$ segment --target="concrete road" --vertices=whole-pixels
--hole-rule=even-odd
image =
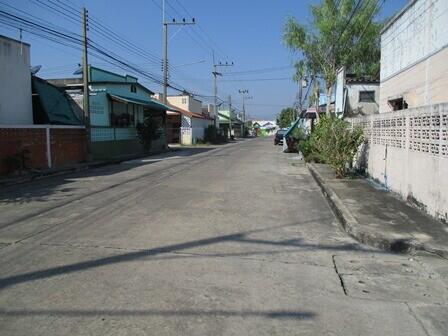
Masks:
[[[215,148],[198,148],[44,180],[0,190],[0,335],[334,335],[446,335],[448,316],[448,261],[428,256],[410,257],[386,254],[358,244],[344,233],[307,169],[293,154],[283,154],[270,138],[249,140]]]

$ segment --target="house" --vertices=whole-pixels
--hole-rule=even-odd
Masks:
[[[208,126],[213,124],[213,119],[207,114],[203,114],[203,109],[202,102],[187,94],[180,94],[182,95],[170,96],[167,97],[168,104],[167,105],[175,111],[167,111],[167,125],[168,143],[180,143],[183,145],[191,145],[204,140],[205,130]],[[160,99],[159,95],[155,96]]]
[[[278,127],[276,121],[270,120],[253,120],[253,124],[254,128],[256,126],[261,130],[266,131],[264,132],[270,133],[274,132]]]
[[[381,77],[379,111],[383,113],[391,111],[443,103],[448,101],[448,1],[432,0],[412,0],[385,25],[381,32]]]
[[[385,25],[381,33],[381,69],[379,114],[370,115],[347,119],[354,126],[362,127],[366,141],[358,154],[357,165],[387,189],[393,191],[435,217],[448,221],[448,140],[448,24],[448,1],[434,0],[412,0]]]
[[[236,137],[242,137],[243,133],[243,122],[239,119],[237,114],[236,114],[234,109],[230,112],[229,108],[224,108],[218,110],[220,128],[223,130],[224,134],[227,134],[230,138],[231,136]],[[231,133],[229,132],[231,127]]]
[[[23,41],[19,41],[0,35],[0,175],[7,174],[17,174],[32,170],[42,170],[60,168],[87,160],[87,136],[79,111],[67,95],[31,73],[37,71],[39,67],[30,68],[30,56],[31,46]]]
[[[0,125],[29,125],[33,124],[32,96],[31,87],[30,56],[30,45],[26,43],[19,41],[0,35],[0,115]]]
[[[380,84],[379,80],[374,79],[367,76],[364,77],[353,74],[347,74],[344,67],[338,71],[335,96],[335,111],[338,116],[351,117],[375,114],[379,113],[379,91]]]
[[[89,98],[91,133],[91,151],[94,159],[106,159],[123,156],[142,154],[144,150],[137,137],[136,127],[139,122],[143,122],[145,117],[151,117],[158,128],[159,138],[152,143],[151,151],[159,151],[166,148],[166,141],[164,129],[166,120],[166,112],[173,109],[152,98],[153,92],[138,82],[138,78],[128,75],[122,75],[98,68],[89,65],[89,87],[90,91]],[[81,78],[49,79],[50,83],[63,89],[68,93],[82,106],[83,87]]]

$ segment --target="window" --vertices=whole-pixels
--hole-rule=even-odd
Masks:
[[[130,92],[136,93],[137,92],[137,88],[135,84],[131,84],[130,90],[132,91]]]
[[[395,111],[406,109],[408,108],[408,105],[406,101],[401,97],[402,98],[399,98],[388,100],[388,103],[394,112]]]
[[[360,91],[359,94],[359,102],[372,103],[376,102],[375,101],[375,91]]]
[[[125,104],[120,102],[112,101],[111,109],[111,126],[116,127],[130,127],[134,126],[134,104]]]
[[[182,98],[182,104],[186,104],[187,103],[187,99],[186,98]]]

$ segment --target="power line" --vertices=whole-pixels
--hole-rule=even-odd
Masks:
[[[233,71],[230,73],[224,73],[223,75],[248,75],[265,73],[281,71],[282,70],[291,69],[294,67],[290,66],[279,66],[281,67],[276,67],[264,68],[248,70],[237,71]]]
[[[28,17],[32,15],[24,11],[19,10],[28,16],[26,18],[1,10],[0,11],[0,23],[9,27],[14,27],[18,29],[22,29],[27,32],[43,39],[68,47],[81,51],[81,40],[79,35],[57,26],[51,24],[42,20],[38,22]],[[88,42],[93,56],[110,64],[126,71],[130,69],[131,71],[149,79],[156,84],[161,85],[161,80],[160,76],[155,75],[142,69],[136,65],[128,62],[119,56],[91,39]],[[189,91],[175,83],[170,82],[169,87],[180,92]],[[10,7],[14,9],[11,5]]]

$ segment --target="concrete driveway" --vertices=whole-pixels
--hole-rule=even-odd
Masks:
[[[197,148],[34,182],[0,190],[0,335],[342,335],[444,335],[447,329],[448,269],[446,261],[427,256],[410,257],[386,254],[360,245],[344,234],[307,168],[292,154],[283,154],[270,138],[259,138],[213,148]]]

